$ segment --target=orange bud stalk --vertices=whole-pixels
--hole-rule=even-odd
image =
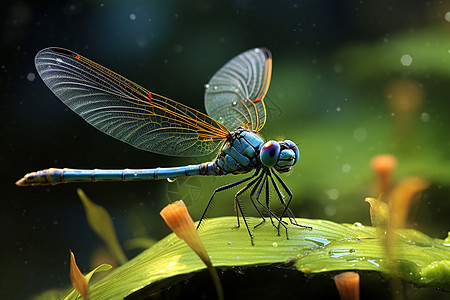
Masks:
[[[359,274],[355,272],[345,272],[333,277],[340,296],[340,300],[360,300],[360,290],[359,286],[360,278]]]
[[[392,175],[396,167],[397,163],[397,159],[393,155],[387,154],[382,154],[374,156],[371,160],[370,165],[374,172],[376,177],[375,188],[375,195],[388,194],[386,193],[390,192],[394,184],[393,185]]]
[[[185,241],[190,248],[196,253],[205,264],[207,266],[217,290],[218,298],[223,300],[223,292],[217,272],[213,266],[204,246],[198,234],[193,221],[187,210],[185,203],[181,200],[180,200],[166,206],[160,213],[160,214],[166,223],[179,238]]]
[[[391,208],[391,229],[401,228],[405,227],[407,217],[410,207],[412,201],[415,195],[425,189],[429,187],[429,182],[422,178],[418,177],[409,177],[402,180],[396,187],[392,192],[389,197],[389,201]]]
[[[87,300],[89,291],[88,288],[88,284],[86,279],[79,269],[76,264],[75,257],[71,250],[70,253],[70,277],[73,288],[76,290],[82,295],[83,299]]]

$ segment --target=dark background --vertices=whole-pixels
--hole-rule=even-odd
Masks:
[[[265,138],[289,138],[300,144],[301,160],[291,173],[283,177],[295,195],[293,210],[301,217],[324,218],[339,222],[370,224],[368,205],[362,200],[367,196],[378,197],[369,191],[374,179],[368,164],[371,156],[386,152],[393,153],[399,160],[397,179],[414,174],[428,178],[432,184],[419,203],[414,203],[409,225],[435,238],[446,238],[449,227],[450,137],[449,133],[450,27],[450,3],[439,1],[324,1],[235,1],[12,1],[3,5],[1,12],[0,106],[1,120],[1,262],[2,268],[0,298],[23,299],[52,287],[69,285],[68,270],[69,248],[76,253],[79,266],[84,273],[92,268],[94,254],[103,243],[88,227],[82,206],[76,194],[76,188],[81,187],[93,200],[106,208],[112,214],[121,243],[138,236],[158,240],[169,232],[158,213],[170,201],[185,197],[194,220],[198,219],[213,188],[232,181],[237,178],[199,178],[191,181],[87,184],[26,188],[13,185],[25,173],[50,167],[95,168],[131,168],[181,165],[202,161],[162,156],[135,149],[97,131],[59,102],[38,77],[34,67],[34,56],[42,47],[57,46],[71,49],[154,91],[203,111],[203,86],[226,61],[247,49],[263,46],[272,50],[274,62],[272,82],[267,101],[269,117],[262,134]],[[418,83],[423,92],[419,108],[409,113],[405,131],[396,131],[399,116],[389,104],[389,88],[397,79]],[[232,191],[218,196],[213,216],[233,215],[232,195]],[[412,63],[404,65],[405,55],[412,57]],[[130,258],[138,252],[129,250],[127,254]],[[249,206],[249,214],[256,215]]]

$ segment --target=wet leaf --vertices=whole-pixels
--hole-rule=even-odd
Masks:
[[[330,271],[363,270],[382,272],[391,275],[389,266],[385,262],[385,253],[383,245],[376,228],[359,224],[340,224],[323,220],[297,219],[299,224],[311,226],[312,230],[289,227],[289,241],[284,235],[278,236],[272,225],[267,222],[254,230],[255,245],[251,246],[246,228],[230,229],[236,223],[235,217],[211,218],[199,233],[214,266],[230,267],[293,263],[298,270],[311,273],[317,273]],[[191,251],[189,247],[174,234],[170,234],[150,248],[90,286],[90,299],[120,299],[144,287],[153,285],[159,289],[169,286],[175,282],[200,270],[206,268],[202,261]],[[431,238],[413,229],[399,229],[393,231],[394,240],[391,258],[398,262],[400,267],[398,276],[419,286],[433,286],[448,290],[450,289],[450,273],[447,267],[450,256],[450,247],[443,240]],[[248,218],[251,223],[257,224],[260,219]],[[420,279],[426,275],[426,280]]]
[[[120,264],[126,263],[127,259],[118,241],[112,220],[108,212],[101,206],[91,201],[87,196],[81,189],[77,189],[78,196],[79,196],[84,206],[88,222],[93,231],[103,240],[111,252],[119,263]]]

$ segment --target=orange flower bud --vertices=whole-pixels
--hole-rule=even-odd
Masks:
[[[359,287],[360,277],[358,273],[354,272],[345,272],[333,277],[340,296],[340,300],[360,300],[360,291]]]

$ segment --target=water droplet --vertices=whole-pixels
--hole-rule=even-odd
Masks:
[[[420,117],[422,121],[422,122],[426,123],[429,122],[430,118],[430,115],[429,114],[424,112],[425,113],[422,113]]]
[[[219,88],[216,86],[214,86],[213,89],[216,90]]]
[[[237,256],[235,258],[239,259],[241,257]]]
[[[339,197],[339,191],[337,189],[333,188],[331,189],[329,189],[326,193],[330,200],[337,200]]]
[[[302,254],[298,254],[296,255],[297,259],[300,259],[302,256]]]
[[[409,54],[405,54],[401,57],[400,61],[403,66],[410,66],[412,62],[412,58]]]
[[[335,258],[339,258],[345,256],[350,255],[356,251],[353,249],[349,249],[351,250],[330,250],[328,254],[330,255],[328,256]]]
[[[349,173],[351,170],[351,165],[349,164],[344,164],[342,167],[342,172],[345,173]]]
[[[375,262],[375,260],[367,259],[366,261],[378,267],[380,266],[379,263]]]
[[[354,222],[356,223],[353,223],[353,226],[360,228],[364,228],[364,224],[363,226],[362,223],[358,222]]]
[[[332,242],[328,240],[323,238],[313,237],[309,237],[305,236],[305,240],[309,240],[314,242],[318,244],[321,244],[321,246],[325,246],[331,243]]]
[[[367,132],[365,128],[361,127],[359,127],[355,129],[353,133],[353,136],[356,141],[361,142],[365,140],[366,140],[367,136]]]
[[[231,242],[228,242],[228,245],[231,245]]]
[[[306,267],[305,267],[300,270],[304,273],[309,273],[310,272],[310,268]]]
[[[233,103],[232,101],[232,106],[236,106],[237,104],[237,102],[235,100]]]
[[[33,81],[35,80],[36,76],[34,73],[31,72],[27,74],[27,79],[32,82]]]
[[[445,16],[445,20],[448,22],[450,22],[450,11],[449,11],[447,12],[446,12]]]
[[[336,212],[336,208],[335,206],[330,204],[325,207],[324,211],[327,216],[334,216]]]
[[[134,21],[135,19],[136,21],[136,15],[132,13],[132,14],[129,15],[130,20]]]
[[[177,177],[171,177],[167,178],[167,181],[170,183],[172,183],[176,181],[177,179]]]
[[[204,86],[207,90],[209,88],[209,84],[205,84]]]
[[[273,242],[273,246],[276,247],[279,245],[275,242]]]

